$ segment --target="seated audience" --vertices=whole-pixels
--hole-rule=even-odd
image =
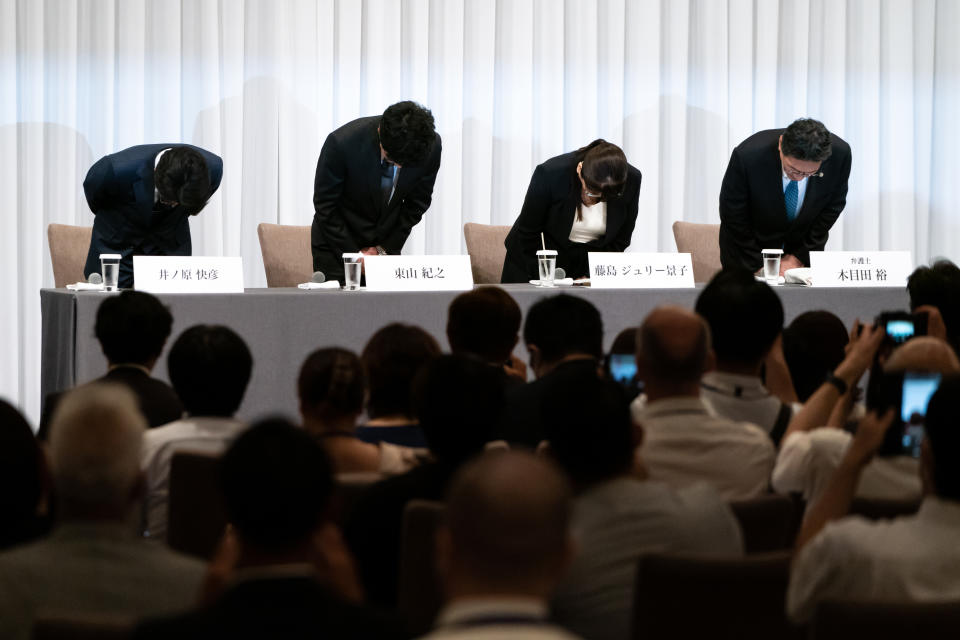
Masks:
[[[779,443],[793,413],[796,397],[783,355],[780,339],[784,320],[783,306],[778,296],[766,283],[756,280],[753,274],[745,270],[733,269],[719,272],[699,295],[695,309],[709,324],[716,360],[715,370],[704,374],[702,381],[702,399],[717,415],[758,425],[768,433],[775,444]]]
[[[537,380],[508,390],[504,414],[499,432],[499,438],[513,444],[534,448],[545,438],[541,409],[541,401],[550,385],[561,384],[568,376],[576,376],[582,371],[592,372],[595,376],[599,375],[603,357],[603,326],[600,314],[596,307],[584,298],[566,294],[558,294],[539,300],[528,310],[524,326],[524,339],[530,360],[530,366]]]
[[[946,340],[956,352],[960,353],[960,268],[949,260],[942,259],[937,261],[931,266],[920,266],[908,277],[907,288],[910,298],[910,309],[915,312],[928,311],[932,308],[938,311],[946,332]],[[929,335],[935,335],[932,330]]]
[[[218,454],[245,428],[245,424],[233,417],[241,403],[252,371],[252,355],[241,337],[225,326],[196,325],[183,332],[172,346],[167,360],[169,377],[186,410],[184,418],[145,433],[141,462],[146,478],[147,488],[144,535],[165,540],[167,525],[167,509],[170,463],[175,452],[187,450]]]
[[[503,406],[503,376],[483,362],[466,356],[444,355],[427,364],[414,380],[414,408],[434,459],[405,473],[375,484],[361,496],[348,519],[345,534],[356,559],[370,602],[390,606],[396,601],[403,510],[410,499],[442,500],[452,476],[462,463],[481,452],[491,437],[491,429]]]
[[[681,552],[736,555],[744,553],[739,525],[726,501],[710,486],[702,483],[679,489],[657,481],[643,479],[635,467],[635,448],[643,436],[631,421],[629,405],[620,386],[582,370],[579,376],[567,378],[564,385],[554,385],[544,399],[544,423],[548,433],[550,453],[570,477],[576,492],[571,526],[579,550],[553,599],[554,618],[559,624],[590,640],[622,640],[630,637],[636,561],[644,552]]]
[[[48,504],[49,483],[47,477],[47,466],[43,451],[27,421],[17,409],[5,401],[0,400],[0,515],[0,550],[33,540],[46,533],[49,529]]]
[[[783,493],[800,492],[810,505],[819,499],[831,476],[840,464],[853,439],[848,431],[823,426],[841,395],[837,383],[827,381],[823,384],[793,419],[782,444],[772,476],[774,490]],[[882,369],[876,367],[871,373],[867,397],[867,409],[884,411],[894,399],[881,396],[888,390],[877,387],[884,374],[894,374],[909,371],[949,374],[960,373],[960,362],[947,343],[937,338],[925,336],[911,339],[893,351]],[[882,448],[865,466],[855,489],[855,496],[870,499],[903,500],[919,499],[921,495],[919,461],[912,456],[904,455],[895,446]],[[860,336],[853,339],[849,354],[833,374],[842,387],[852,388],[870,365],[883,338],[884,330],[867,327]]]
[[[315,351],[307,357],[300,370],[298,381],[299,408],[305,430],[319,440],[331,460],[335,474],[367,472],[391,474],[404,472],[417,463],[415,450],[383,442],[377,444],[361,441],[356,435],[356,422],[362,412],[365,393],[365,377],[360,359],[352,352],[338,348],[323,348]]]
[[[373,335],[364,348],[361,357],[367,376],[368,394],[366,410],[367,422],[357,428],[357,436],[365,442],[376,443],[384,441],[401,446],[422,448],[428,446],[414,414],[411,398],[411,383],[418,370],[425,364],[440,355],[441,349],[432,336],[419,327],[397,323],[392,323],[382,328]]]
[[[463,293],[454,298],[449,307],[446,332],[452,353],[472,355],[502,370],[518,383],[526,381],[527,372],[526,365],[512,353],[518,341],[522,315],[519,305],[505,290],[495,286],[484,286]]]
[[[804,402],[819,388],[826,376],[836,368],[845,357],[845,348],[849,341],[848,333],[839,317],[828,311],[810,311],[797,316],[783,332],[783,352],[799,402]]]
[[[798,554],[794,560],[787,597],[787,614],[797,622],[808,620],[819,602],[829,598],[895,602],[960,601],[960,473],[960,378],[952,377],[943,380],[928,404],[922,448],[920,475],[923,483],[924,498],[918,514],[888,520],[870,521],[860,517],[845,517],[862,473],[884,441],[894,416],[893,409],[881,417],[872,411],[860,423],[856,433],[821,498],[810,507],[797,541]]]
[[[188,608],[197,598],[204,571],[202,563],[136,537],[128,525],[130,513],[142,494],[143,480],[138,463],[145,423],[133,392],[119,384],[97,383],[66,393],[52,418],[49,449],[51,473],[57,500],[57,524],[48,538],[0,554],[0,638],[28,639],[34,619],[41,614],[125,615],[133,617],[160,614]]]
[[[173,319],[168,309],[153,295],[141,291],[126,290],[117,295],[108,297],[99,305],[96,315],[94,331],[108,364],[108,372],[96,381],[121,383],[130,388],[136,396],[149,427],[155,427],[179,419],[184,411],[181,401],[170,385],[150,376],[170,334]],[[62,394],[54,393],[47,396],[42,413],[38,435],[41,440],[46,440],[49,421]]]
[[[311,437],[284,420],[268,420],[255,425],[238,437],[225,452],[221,466],[221,486],[228,517],[233,526],[213,563],[207,585],[209,604],[205,608],[172,618],[144,622],[133,636],[140,639],[192,638],[207,640],[214,638],[395,638],[404,636],[395,623],[354,603],[362,597],[349,555],[335,526],[327,520],[333,485],[331,465],[320,446]]]
[[[634,421],[642,426],[644,435],[639,457],[651,478],[678,487],[684,487],[700,481],[710,483],[725,500],[744,500],[767,493],[775,456],[773,443],[764,431],[755,425],[712,415],[700,397],[700,377],[712,368],[714,357],[710,342],[710,332],[704,320],[693,312],[679,307],[665,306],[652,311],[638,330],[637,359],[638,375],[644,384],[645,393],[631,404]]]
[[[507,452],[499,455],[486,455],[466,465],[456,475],[447,494],[445,520],[437,532],[437,559],[447,603],[437,619],[437,630],[425,637],[431,640],[485,638],[547,640],[572,640],[574,636],[547,622],[548,601],[575,551],[569,530],[572,489],[561,472],[545,460],[524,452]]]

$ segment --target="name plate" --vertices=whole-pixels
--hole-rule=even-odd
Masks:
[[[393,291],[472,290],[473,284],[470,255],[390,255],[388,256],[364,256],[364,265],[367,291]]]
[[[695,288],[695,286],[690,253],[622,253],[588,252],[591,288]]]
[[[152,293],[243,293],[242,257],[167,256],[133,256],[135,289]]]
[[[907,279],[914,269],[910,251],[827,251],[823,252],[810,252],[812,287],[905,287]]]

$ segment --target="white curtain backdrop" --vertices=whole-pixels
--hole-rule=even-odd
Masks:
[[[80,187],[88,167],[101,155],[144,142],[186,141],[222,155],[225,169],[220,191],[192,225],[194,254],[243,256],[247,287],[266,286],[255,228],[258,223],[310,224],[315,161],[327,132],[356,117],[376,114],[395,101],[411,98],[432,108],[445,146],[432,206],[406,243],[407,253],[462,253],[462,223],[512,224],[535,164],[601,136],[620,145],[644,177],[632,250],[675,251],[670,225],[676,220],[716,222],[719,187],[731,149],[755,130],[784,126],[799,116],[816,117],[851,144],[854,156],[847,207],[832,232],[828,249],[909,249],[917,262],[960,255],[960,234],[952,190],[958,179],[960,135],[960,1],[945,0],[0,0],[0,268],[7,284],[0,319],[0,394],[23,408],[34,423],[39,415],[40,289],[54,285],[45,232],[48,223],[93,224]]]

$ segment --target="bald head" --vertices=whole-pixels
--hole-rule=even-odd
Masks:
[[[685,384],[697,382],[708,366],[711,355],[711,343],[709,327],[702,317],[692,311],[676,306],[661,306],[651,312],[640,327],[637,334],[637,357],[638,367],[646,383]]]
[[[884,372],[889,373],[894,373],[906,371],[923,371],[935,373],[948,374],[960,372],[960,361],[949,344],[941,339],[930,336],[918,336],[908,341],[894,351],[889,358],[884,366]]]

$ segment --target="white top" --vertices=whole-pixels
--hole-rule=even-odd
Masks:
[[[578,221],[575,215],[569,238],[570,242],[585,243],[602,238],[606,231],[606,202],[599,202],[591,207],[581,203],[581,207],[582,219]]]
[[[147,537],[165,539],[167,530],[167,512],[170,466],[173,454],[178,451],[192,451],[213,454],[221,454],[235,437],[246,428],[246,424],[231,418],[201,417],[188,417],[147,431],[144,434],[141,463],[146,479],[146,496],[144,506],[146,518],[143,533]]]
[[[823,427],[804,432],[794,432],[784,439],[772,475],[772,487],[779,493],[801,492],[809,505],[819,499],[833,473],[839,465],[852,439],[852,435],[840,429]],[[919,469],[919,460],[908,456],[881,457],[876,455],[863,469],[856,492],[857,497],[872,499],[907,500],[919,499],[922,491]]]
[[[797,212],[798,216],[802,208],[809,178],[809,176],[798,181],[797,208]],[[786,173],[782,173],[782,190],[785,191],[791,179],[787,177]]]
[[[776,454],[773,443],[765,431],[756,425],[715,416],[698,397],[669,398],[647,403],[645,396],[639,396],[631,405],[632,417],[643,427],[643,440],[639,455],[651,478],[679,487],[685,487],[697,482],[707,482],[726,500],[747,500],[767,493]]]
[[[440,612],[435,630],[422,638],[432,640],[492,640],[496,639],[513,640],[576,640],[577,637],[547,621],[548,611],[546,602],[526,597],[503,596],[494,598],[460,599],[449,604]]]
[[[170,150],[170,148],[165,148],[158,153],[155,157],[155,170],[159,163],[160,159],[166,152]],[[154,203],[159,202],[159,192],[155,186],[154,195]]]
[[[918,514],[889,520],[872,521],[859,517],[847,517],[828,524],[796,557],[792,568],[787,597],[787,613],[794,621],[808,620],[819,601],[832,597],[903,602],[924,602],[960,600],[960,545],[957,540],[960,529],[960,503],[929,496],[923,502]]]
[[[757,425],[767,433],[772,431],[779,413],[782,403],[778,397],[770,393],[763,385],[760,377],[735,374],[716,371],[711,371],[702,376],[701,397],[709,409],[716,415],[739,421],[744,421]],[[794,415],[802,405],[794,403],[791,407]]]

